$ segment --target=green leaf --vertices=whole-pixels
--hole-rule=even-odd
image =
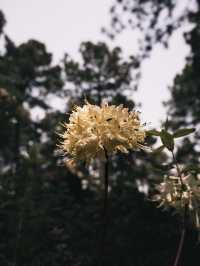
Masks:
[[[163,129],[161,132],[161,140],[163,144],[168,150],[173,151],[174,147],[174,140],[173,135],[168,132],[167,131]]]
[[[196,165],[189,165],[185,167],[184,167],[182,171],[185,172],[189,172],[200,173],[200,167]]]
[[[156,130],[148,130],[150,131],[146,131],[147,136],[160,136],[161,132]]]
[[[169,164],[163,164],[159,165],[159,167],[157,168],[159,168],[164,171],[166,171],[164,172],[168,171],[172,168],[172,164],[171,163]],[[167,173],[165,173],[165,174],[166,174]]]
[[[165,147],[164,145],[161,146],[153,150],[153,153],[159,153],[163,151]]]
[[[170,124],[168,117],[167,118],[164,125],[165,130],[167,131],[169,127],[169,122]]]
[[[180,129],[176,131],[173,135],[174,138],[178,138],[181,137],[186,136],[194,132],[195,130],[195,128],[182,128],[184,129]]]

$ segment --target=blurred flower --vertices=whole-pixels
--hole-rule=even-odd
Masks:
[[[3,88],[0,88],[0,99],[9,97],[9,94],[7,90]]]
[[[95,158],[105,159],[105,150],[109,155],[119,151],[124,153],[128,153],[128,150],[134,150],[138,148],[144,148],[143,144],[145,137],[145,131],[141,123],[137,112],[129,112],[127,108],[125,108],[121,105],[119,106],[104,104],[101,107],[87,103],[82,107],[76,107],[70,116],[69,123],[64,123],[64,127],[66,130],[61,136],[63,140],[61,144],[61,147],[63,151],[74,159],[81,160],[88,162]]]
[[[85,177],[83,173],[79,170],[77,165],[76,162],[72,159],[67,159],[65,162],[66,166],[72,174],[73,174],[77,176],[82,179]]]
[[[0,88],[0,104],[3,105],[1,104],[6,104],[10,103],[10,104],[15,102],[16,100],[16,98],[9,93],[7,89],[3,88]]]
[[[187,176],[182,175],[181,178],[176,176],[171,176],[165,177],[164,182],[160,183],[157,187],[157,189],[159,193],[153,197],[153,200],[161,202],[159,206],[169,207],[173,207],[179,211],[185,210],[184,209],[185,205],[186,206],[192,211],[197,209],[200,205],[200,182],[198,179],[191,175],[187,175]],[[182,183],[181,181],[182,178]]]

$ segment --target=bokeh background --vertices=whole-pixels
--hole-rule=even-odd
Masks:
[[[88,168],[81,162],[78,170],[65,165],[65,161],[57,146],[59,138],[56,132],[62,132],[61,122],[68,121],[69,113],[75,104],[82,105],[86,97],[91,103],[100,104],[104,98],[110,103],[119,104],[141,112],[141,119],[149,129],[161,129],[168,116],[168,126],[171,131],[184,127],[197,127],[196,133],[190,138],[185,138],[177,143],[176,156],[180,164],[199,165],[199,152],[200,92],[200,0],[78,0],[41,1],[37,0],[1,0],[0,25],[0,236],[0,265],[25,266],[54,266],[97,265],[100,233],[102,226],[102,209],[103,195],[99,170],[102,166],[98,161]],[[109,218],[103,265],[116,266],[142,266],[173,265],[180,234],[180,217],[156,207],[155,203],[149,200],[154,191],[154,184],[162,180],[163,176],[172,166],[172,160],[168,153],[152,153],[144,151],[137,151],[124,155],[118,154],[112,157],[109,166],[110,189],[109,200]],[[189,226],[180,265],[197,265],[199,248],[196,231]],[[147,144],[153,147],[159,146],[158,140],[148,137]]]

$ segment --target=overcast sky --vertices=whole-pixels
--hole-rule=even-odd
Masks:
[[[122,47],[125,57],[134,53],[137,47],[136,38],[133,32],[127,31],[119,36],[114,42],[110,40],[100,32],[102,26],[109,25],[109,16],[108,12],[113,0],[23,0],[1,0],[1,8],[5,14],[7,21],[6,31],[13,40],[18,44],[32,38],[34,38],[45,43],[49,51],[53,53],[56,63],[60,60],[65,52],[69,54],[74,58],[79,59],[78,51],[80,43],[84,41],[105,41],[112,47],[118,45]],[[172,37],[170,44],[170,49],[166,50],[159,46],[155,48],[150,59],[145,62],[143,66],[143,77],[141,82],[139,91],[135,95],[136,100],[142,102],[142,117],[144,122],[150,122],[152,126],[158,126],[161,119],[165,120],[166,114],[161,102],[169,98],[168,86],[170,86],[176,73],[180,72],[184,65],[185,61],[185,56],[189,53],[189,49],[184,43],[182,36],[183,28]]]

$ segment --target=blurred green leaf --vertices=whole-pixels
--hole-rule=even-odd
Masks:
[[[191,172],[200,173],[200,167],[197,165],[189,165],[183,168],[183,172]]]
[[[150,131],[146,131],[147,136],[160,136],[161,132],[156,130],[148,130]]]
[[[168,150],[173,151],[174,147],[174,140],[173,135],[168,132],[167,131],[163,129],[161,132],[161,136],[160,134],[161,140],[163,144]]]
[[[180,129],[176,131],[173,135],[174,138],[178,138],[181,137],[186,136],[194,132],[195,130],[195,128],[182,128],[184,129]]]
[[[165,147],[164,145],[161,146],[153,150],[153,153],[159,153],[163,151]]]
[[[168,116],[164,124],[165,131],[166,130],[167,131],[169,127],[169,121]]]

